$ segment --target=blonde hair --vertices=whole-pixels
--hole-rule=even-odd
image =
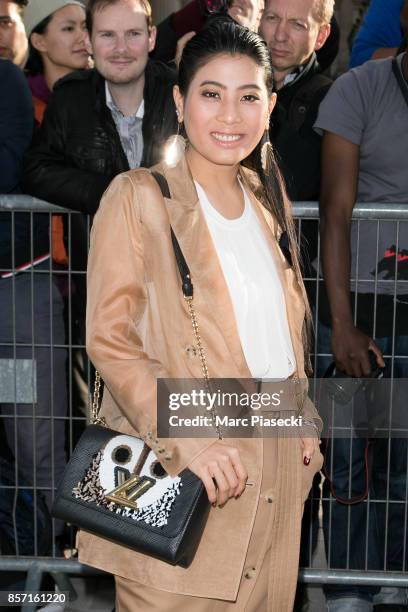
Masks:
[[[87,4],[86,19],[86,23],[89,34],[93,33],[92,32],[93,22],[94,13],[98,10],[105,8],[107,6],[113,5],[119,2],[121,0],[88,0]],[[153,25],[152,13],[152,9],[149,0],[138,0],[146,16],[147,24],[149,31]]]
[[[314,16],[317,22],[321,25],[330,24],[334,13],[334,8],[335,0],[315,0],[314,3],[313,10]]]

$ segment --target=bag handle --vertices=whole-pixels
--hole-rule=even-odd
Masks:
[[[392,61],[392,69],[397,81],[400,88],[402,94],[408,106],[408,85],[403,75],[397,59],[394,57]]]
[[[179,244],[172,228],[170,226],[172,243],[182,283],[182,289],[185,301],[186,300],[199,355],[201,363],[201,366],[207,386],[209,382],[209,376],[205,353],[202,344],[198,326],[197,319],[193,305],[194,288],[191,278],[190,271]],[[155,171],[150,172],[159,185],[164,198],[171,199],[171,196],[167,180],[163,175]]]
[[[172,228],[170,226],[172,243],[174,252],[182,283],[183,296],[186,301],[194,335],[197,349],[199,356],[205,384],[208,390],[210,389],[209,374],[206,357],[202,343],[195,311],[193,304],[194,287],[191,278],[190,271],[179,244]],[[92,424],[98,424],[107,427],[104,417],[99,417],[99,407],[101,380],[100,374],[96,369],[93,398],[91,410],[91,420]],[[171,196],[167,180],[163,175],[155,171],[150,172],[157,182],[164,198],[171,199]],[[219,440],[222,439],[220,427],[216,423],[216,412],[213,405],[211,412]]]
[[[184,298],[193,297],[193,285],[191,280],[190,271],[187,264],[176,237],[172,228],[170,226],[172,243],[182,282],[182,287]],[[151,173],[157,182],[164,198],[171,199],[171,196],[168,183],[164,176],[158,172],[152,171]]]

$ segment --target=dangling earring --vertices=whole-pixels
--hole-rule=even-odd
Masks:
[[[261,140],[261,146],[260,150],[261,162],[262,168],[265,174],[268,174],[268,155],[272,146],[269,137],[269,130],[265,129],[264,133]]]
[[[165,152],[164,159],[166,164],[170,167],[175,167],[180,161],[185,154],[186,144],[186,140],[181,134],[183,122],[179,120],[180,113],[177,109],[176,112],[178,119],[178,125],[177,134],[169,138],[166,143],[165,148]]]

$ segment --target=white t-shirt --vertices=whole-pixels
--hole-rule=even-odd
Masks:
[[[287,319],[285,298],[274,259],[260,223],[249,198],[242,186],[245,203],[244,212],[240,218],[232,220],[226,219],[211,205],[203,188],[195,181],[198,196],[220,263],[229,290],[241,343],[247,363],[253,377],[258,378],[285,379],[292,374],[295,368],[295,358]]]

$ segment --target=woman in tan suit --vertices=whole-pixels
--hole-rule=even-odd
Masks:
[[[187,43],[179,68],[179,84],[174,93],[179,122],[184,124],[188,145],[184,156],[155,167],[167,179],[172,199],[164,198],[150,171],[141,168],[116,177],[104,196],[93,226],[88,276],[87,350],[106,383],[101,412],[112,429],[144,438],[170,476],[175,476],[187,467],[204,482],[212,508],[195,558],[188,568],[176,567],[83,531],[78,532],[79,561],[115,574],[117,612],[132,611],[188,612],[260,611],[283,612],[292,610],[297,579],[301,517],[314,474],[322,464],[318,441],[321,422],[305,391],[304,338],[306,299],[299,269],[290,208],[270,144],[264,142],[276,96],[272,92],[272,72],[267,47],[257,35],[230,21],[215,21]],[[171,241],[170,226],[174,232],[189,267],[194,287],[194,304],[210,376],[218,378],[258,378],[293,379],[296,392],[288,409],[305,417],[302,435],[233,439],[204,438],[157,438],[156,383],[158,378],[201,378],[202,370]],[[287,259],[278,243],[284,232],[288,242]]]

